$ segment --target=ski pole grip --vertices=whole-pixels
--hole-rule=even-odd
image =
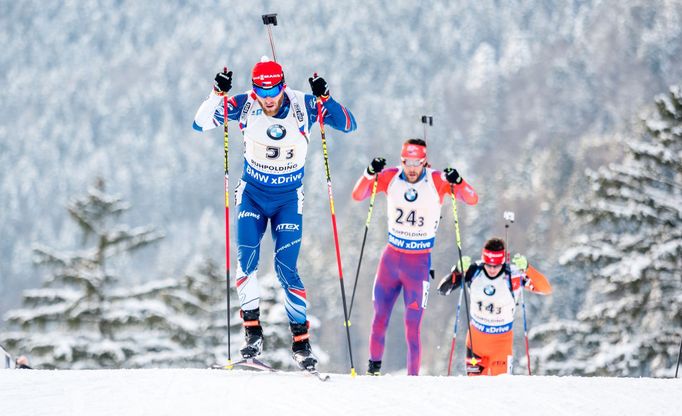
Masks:
[[[275,13],[271,14],[266,14],[262,15],[263,24],[266,25],[273,24],[271,25],[277,26],[277,15],[278,14]]]

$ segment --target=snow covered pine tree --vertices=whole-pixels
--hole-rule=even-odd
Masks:
[[[682,265],[682,89],[678,84],[655,98],[656,109],[643,120],[645,135],[628,140],[627,154],[623,163],[610,165],[588,175],[593,188],[575,211],[585,233],[576,238],[575,246],[563,256],[562,263],[578,268],[586,277],[586,299],[576,321],[561,321],[537,326],[531,335],[535,345],[545,345],[532,353],[541,360],[537,365],[542,374],[555,374],[672,377],[682,334],[682,283],[680,276]]]
[[[125,300],[110,291],[116,277],[105,269],[107,259],[125,252],[131,252],[159,240],[163,236],[151,227],[130,228],[126,226],[113,224],[113,219],[130,208],[129,204],[117,197],[104,193],[104,181],[98,179],[96,185],[90,188],[85,196],[72,200],[68,206],[68,211],[84,232],[85,243],[94,240],[92,246],[76,252],[59,252],[45,246],[36,246],[34,250],[35,263],[52,267],[56,270],[42,288],[24,291],[24,309],[11,310],[5,316],[11,330],[2,335],[4,345],[13,350],[30,355],[34,366],[42,368],[95,368],[118,367],[141,345],[135,340],[117,340],[115,334],[131,314],[129,303],[124,306]]]

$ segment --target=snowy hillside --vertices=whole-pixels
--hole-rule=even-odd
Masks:
[[[611,270],[591,261],[572,268],[559,262],[577,236],[594,231],[569,216],[575,200],[597,207],[584,172],[620,161],[628,145],[642,135],[632,127],[640,112],[653,104],[652,98],[682,81],[682,0],[535,0],[504,2],[487,0],[273,1],[248,2],[191,0],[155,2],[116,0],[51,2],[26,0],[1,2],[0,25],[0,238],[0,337],[26,341],[45,332],[38,328],[29,336],[12,333],[26,315],[7,312],[34,307],[29,301],[57,299],[58,292],[42,290],[52,271],[35,267],[33,248],[48,246],[60,251],[83,250],[81,231],[64,208],[99,177],[132,205],[120,220],[132,228],[149,225],[166,237],[135,255],[124,254],[107,263],[107,272],[118,276],[118,285],[136,288],[173,279],[171,296],[155,288],[143,296],[165,298],[168,310],[188,304],[203,306],[168,337],[212,333],[167,343],[227,347],[223,289],[196,290],[197,302],[188,302],[186,286],[195,281],[194,259],[207,258],[214,266],[205,282],[220,282],[224,262],[223,137],[221,130],[199,134],[190,127],[198,105],[210,91],[215,72],[227,64],[235,73],[234,93],[248,88],[251,66],[270,50],[260,14],[278,12],[280,22],[273,32],[289,86],[308,91],[307,77],[317,71],[328,80],[331,94],[355,114],[359,130],[347,135],[328,132],[330,161],[347,294],[358,260],[368,204],[351,201],[350,189],[372,157],[381,156],[396,165],[401,141],[424,134],[418,116],[432,113],[435,125],[429,130],[429,160],[436,169],[454,165],[482,197],[476,207],[461,206],[462,251],[476,257],[485,238],[503,233],[502,211],[517,211],[517,221],[509,232],[511,250],[522,252],[548,276],[555,289],[553,297],[527,297],[529,333],[562,317],[572,322],[586,299],[589,275],[603,276]],[[345,356],[345,335],[319,134],[315,128],[306,165],[304,234],[298,268],[308,291],[309,312],[321,323],[313,330],[313,344],[329,356],[329,370],[341,372]],[[587,306],[593,306],[595,327],[611,330],[617,338],[588,333],[603,342],[605,351],[642,344],[641,359],[624,359],[638,374],[652,375],[649,367],[668,372],[681,335],[682,312],[663,303],[681,291],[678,273],[662,286],[666,297],[644,296],[647,302],[615,300],[637,317],[637,321],[602,307],[602,288],[597,280]],[[377,201],[368,235],[352,320],[352,345],[358,367],[364,370],[372,310],[371,287],[382,247],[386,244],[386,200],[382,195]],[[443,374],[457,301],[433,295],[423,321],[424,375]],[[456,257],[453,216],[445,206],[432,262],[438,278],[450,269]],[[384,369],[395,372],[404,367],[405,347],[401,305],[397,305],[388,334]],[[530,340],[531,358],[561,356],[570,375],[587,362],[551,346],[569,345],[554,335]],[[682,172],[674,166],[663,177],[670,187],[648,187],[678,211]],[[241,172],[242,139],[235,122],[230,124],[230,185],[234,187]],[[273,275],[271,238],[263,238],[261,276]],[[619,226],[611,234],[638,241],[653,228],[644,223],[639,233],[628,236],[630,226]],[[671,253],[670,269],[679,271],[682,243],[656,252]],[[135,348],[165,339],[137,329],[130,338],[142,338]],[[116,322],[95,303],[91,309],[108,320],[94,322],[109,338],[115,335],[102,322]],[[660,326],[664,337],[620,337],[625,330],[647,335],[650,326]],[[661,229],[682,230],[681,216],[657,217],[667,223]],[[157,314],[176,329],[169,313],[151,314],[139,320],[156,323]],[[610,313],[620,318],[607,328],[598,321]],[[517,331],[517,362],[523,355],[521,332]],[[273,306],[269,332],[282,316]],[[657,268],[647,281],[669,278]],[[30,348],[15,347],[13,354],[31,354]],[[572,339],[579,348],[589,344]],[[616,258],[631,259],[625,251]],[[606,255],[614,244],[604,244]],[[540,373],[548,370],[534,362]]]
[[[666,416],[679,414],[682,403],[682,379],[542,377],[509,376],[484,378],[383,376],[374,377],[333,374],[330,382],[322,383],[307,375],[295,373],[270,374],[242,371],[198,370],[107,370],[85,371],[34,371],[9,370],[0,372],[0,413],[4,416],[122,416],[168,416],[285,415],[298,414],[321,415],[475,415],[566,416],[595,415],[603,416],[644,415]]]

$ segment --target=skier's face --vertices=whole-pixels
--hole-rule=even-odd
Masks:
[[[283,101],[284,91],[282,90],[279,94],[273,97],[262,97],[256,94],[256,98],[261,106],[265,114],[270,117],[276,115],[279,110],[281,106]]]
[[[497,265],[485,264],[484,263],[484,268],[486,273],[489,277],[493,278],[498,276],[502,270],[502,264]]]
[[[415,183],[420,177],[424,168],[424,161],[420,159],[413,159],[403,158],[402,163],[403,171],[409,183]]]

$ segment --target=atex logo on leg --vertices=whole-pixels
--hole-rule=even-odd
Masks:
[[[283,224],[278,224],[275,229],[276,232],[285,231],[299,231],[300,229],[300,224],[286,223],[281,223]]]

